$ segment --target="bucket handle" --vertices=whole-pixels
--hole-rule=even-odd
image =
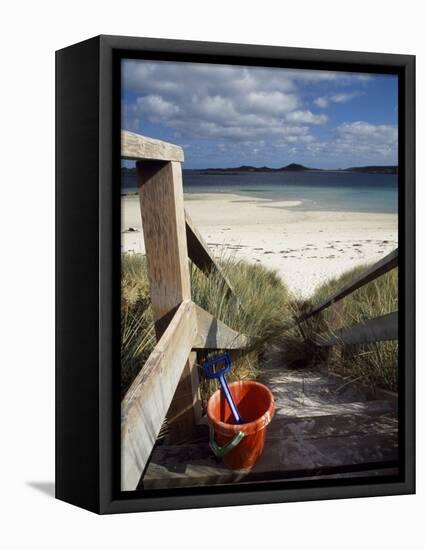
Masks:
[[[215,455],[215,456],[220,458],[224,456],[236,447],[241,441],[244,437],[245,433],[241,431],[236,433],[234,437],[226,444],[221,447],[216,443],[214,435],[214,428],[210,425],[210,439],[209,444],[211,449]]]

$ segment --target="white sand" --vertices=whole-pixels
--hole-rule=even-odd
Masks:
[[[185,194],[185,207],[207,243],[216,255],[221,256],[224,249],[236,257],[258,262],[277,271],[291,290],[304,297],[308,297],[316,287],[328,279],[364,262],[375,262],[397,247],[397,214],[311,211],[303,211],[292,208],[299,205],[300,201],[273,201],[228,194]],[[138,196],[127,196],[122,198],[122,249],[126,251],[144,252]],[[135,229],[134,233],[126,231],[131,227]]]

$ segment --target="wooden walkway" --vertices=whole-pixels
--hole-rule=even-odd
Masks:
[[[233,483],[245,483],[272,480],[326,479],[340,477],[393,475],[397,473],[398,446],[397,401],[395,395],[388,392],[373,395],[361,388],[348,384],[339,377],[328,374],[324,369],[308,370],[270,369],[259,379],[272,390],[276,404],[276,414],[268,429],[265,452],[251,471],[231,471],[216,460],[208,446],[208,432],[205,426],[200,426],[198,437],[183,445],[158,444],[155,448],[141,484],[146,489]]]

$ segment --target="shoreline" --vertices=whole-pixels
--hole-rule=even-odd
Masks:
[[[287,200],[274,200],[227,193],[185,193],[185,207],[207,243],[217,257],[227,254],[275,269],[291,291],[300,297],[307,298],[313,293],[316,287],[327,280],[361,264],[375,262],[397,247],[398,214],[313,210],[302,210],[302,201]],[[122,195],[122,251],[144,253],[143,237],[138,195]]]

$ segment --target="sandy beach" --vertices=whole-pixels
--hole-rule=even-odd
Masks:
[[[397,214],[348,212],[306,211],[296,208],[301,205],[300,201],[275,201],[225,193],[185,193],[185,207],[207,243],[217,256],[227,253],[252,262],[258,262],[277,271],[289,288],[299,296],[308,297],[316,287],[330,278],[360,264],[377,261],[398,246],[397,239]],[[142,225],[137,194],[122,196],[122,250],[137,253],[144,252]]]

